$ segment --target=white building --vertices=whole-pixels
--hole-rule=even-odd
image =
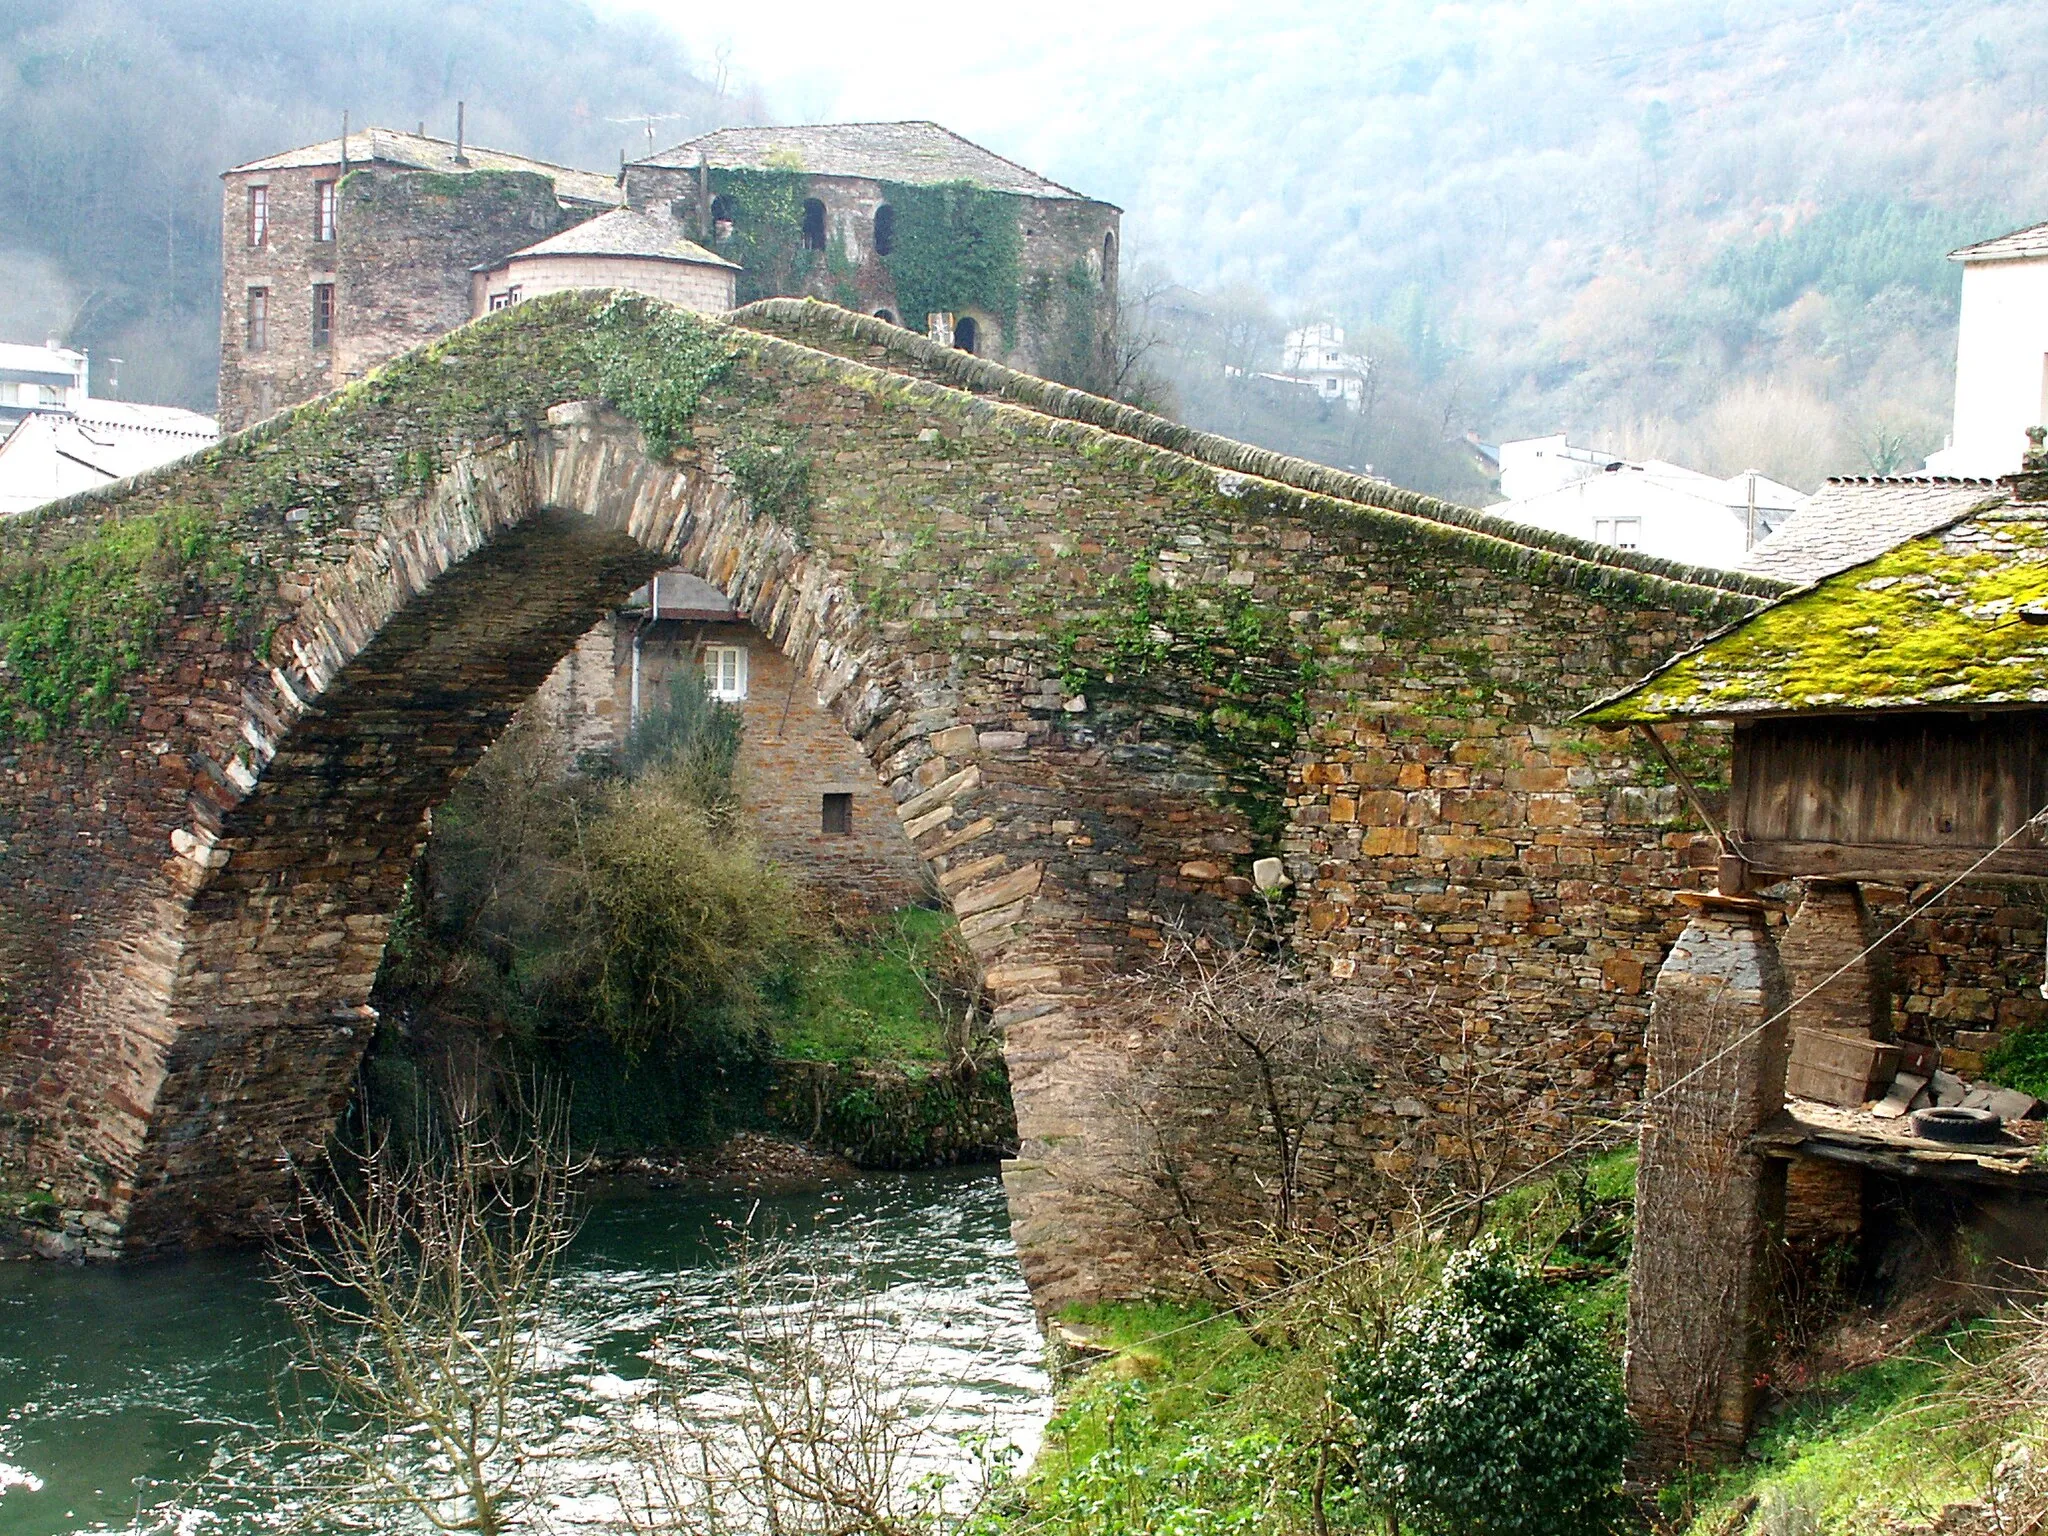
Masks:
[[[88,396],[88,357],[82,352],[64,349],[53,339],[41,346],[0,342],[0,435],[31,413],[41,410],[71,410]]]
[[[1569,444],[1563,433],[1499,445],[1502,492],[1509,498],[1487,510],[1527,525],[1693,565],[1732,569],[1742,561],[1750,546],[1791,515],[1805,499],[1798,491],[1752,471],[1721,479],[1660,460],[1637,462]]]
[[[1965,477],[1993,476],[2017,472],[2026,444],[2025,429],[2048,422],[2048,224],[2041,224],[1958,250],[1950,257],[1963,265],[1953,431],[1948,446],[1927,458],[1927,471],[1937,475]]]
[[[1345,333],[1342,327],[1326,321],[1289,330],[1283,341],[1281,372],[1260,375],[1265,379],[1302,388],[1323,402],[1341,402],[1352,411],[1360,410],[1372,365],[1368,356],[1345,351]]]
[[[49,344],[42,347],[0,343],[0,462],[0,517],[18,514],[56,499],[104,485],[203,449],[219,439],[215,419],[184,409],[91,398],[87,356]]]

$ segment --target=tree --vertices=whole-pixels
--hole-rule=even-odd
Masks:
[[[1400,1313],[1384,1343],[1356,1351],[1340,1367],[1334,1394],[1357,1418],[1359,1473],[1388,1511],[1390,1531],[1402,1519],[1440,1536],[1584,1536],[1610,1529],[1620,1513],[1620,1478],[1633,1434],[1619,1387],[1595,1344],[1545,1295],[1540,1280],[1499,1241],[1489,1237],[1451,1259],[1435,1292]]]
[[[558,1261],[576,1231],[570,1195],[574,1171],[558,1104],[498,1114],[475,1092],[451,1108],[430,1151],[406,1155],[381,1142],[306,1188],[298,1215],[276,1249],[276,1286],[299,1342],[285,1379],[280,1435],[257,1453],[305,1469],[306,1486],[291,1490],[311,1523],[349,1517],[383,1529],[408,1518],[438,1531],[500,1536],[549,1491],[550,1452],[568,1408],[539,1378]]]

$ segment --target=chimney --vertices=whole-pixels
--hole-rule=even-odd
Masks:
[[[465,165],[469,163],[464,151],[465,139],[465,124],[466,102],[458,101],[456,140],[454,160],[455,165]]]
[[[345,109],[342,115],[341,125],[340,154],[340,175],[345,178],[349,170],[348,150],[349,114]]]

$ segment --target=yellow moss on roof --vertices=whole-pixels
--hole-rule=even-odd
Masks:
[[[1803,590],[1720,633],[1631,688],[1585,711],[1580,718],[1600,726],[1689,718],[1871,710],[2048,705],[2048,505],[2010,502],[1971,515]]]

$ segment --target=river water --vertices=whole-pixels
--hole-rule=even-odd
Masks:
[[[594,1206],[563,1269],[563,1321],[550,1335],[550,1389],[566,1394],[594,1444],[615,1406],[633,1401],[657,1349],[692,1363],[691,1393],[714,1415],[722,1392],[729,1397],[736,1324],[730,1300],[737,1230],[776,1233],[821,1270],[860,1274],[872,1300],[862,1315],[900,1335],[890,1360],[900,1390],[932,1426],[932,1455],[961,1471],[964,1441],[979,1435],[1029,1458],[1050,1407],[1038,1333],[1012,1245],[1001,1186],[991,1169],[867,1177],[816,1195],[709,1197],[656,1193],[606,1199]],[[74,1268],[37,1263],[0,1264],[0,1536],[63,1536],[88,1531],[251,1532],[270,1528],[276,1513],[262,1488],[207,1477],[221,1447],[274,1420],[271,1391],[284,1330],[257,1255],[234,1252],[128,1266]],[[599,1498],[580,1514],[571,1499],[556,1514],[606,1524]]]

